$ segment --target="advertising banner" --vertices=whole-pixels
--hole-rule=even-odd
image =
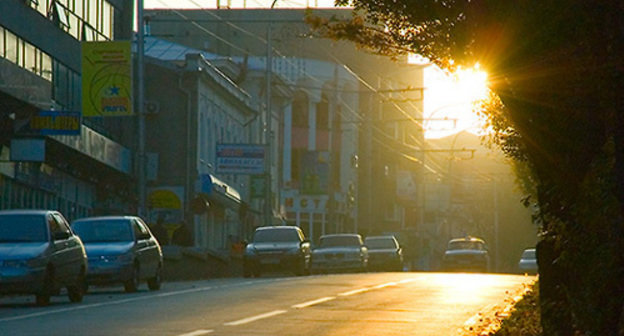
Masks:
[[[82,42],[82,88],[83,116],[90,117],[131,116],[133,112],[132,105],[132,69],[131,46],[130,41],[99,41],[97,42]]]
[[[222,174],[250,174],[248,175],[263,174],[265,171],[265,147],[261,145],[245,144],[217,144],[216,149],[216,172]]]

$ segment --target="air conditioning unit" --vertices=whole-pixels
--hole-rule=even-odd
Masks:
[[[159,106],[158,102],[152,101],[146,101],[144,107],[144,113],[149,115],[158,114],[159,110]]]

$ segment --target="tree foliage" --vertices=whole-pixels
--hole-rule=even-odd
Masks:
[[[540,262],[544,333],[562,335],[575,331],[596,335],[617,334],[618,326],[622,326],[624,252],[624,122],[623,81],[624,1],[555,0],[551,1],[527,0],[511,1],[489,0],[336,0],[337,5],[349,5],[354,8],[352,20],[344,21],[309,16],[308,21],[318,35],[338,39],[347,39],[380,54],[391,55],[414,51],[445,68],[478,63],[488,71],[492,89],[498,97],[484,110],[497,134],[494,140],[510,156],[522,162],[535,186],[534,200],[538,206],[543,235]]]

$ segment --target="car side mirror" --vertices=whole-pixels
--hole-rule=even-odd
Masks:
[[[58,231],[60,232],[55,232],[53,235],[53,239],[56,240],[63,240],[67,239],[72,235],[68,232],[64,231]]]

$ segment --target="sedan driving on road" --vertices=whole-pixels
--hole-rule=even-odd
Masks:
[[[246,246],[244,257],[244,277],[259,276],[264,272],[278,269],[291,271],[297,275],[301,275],[309,273],[310,252],[311,250],[309,241],[305,237],[302,230],[295,226],[268,226],[257,228],[254,234],[253,241]]]
[[[0,294],[35,294],[37,305],[49,305],[51,295],[59,295],[61,287],[66,287],[69,299],[73,302],[78,302],[82,301],[84,290],[84,279],[87,268],[87,259],[84,247],[79,237],[73,233],[64,217],[59,212],[50,210],[6,210],[0,212]]]
[[[443,269],[449,271],[473,271],[488,272],[490,260],[488,250],[484,241],[478,238],[468,236],[468,237],[452,239],[449,242],[443,258]]]
[[[312,253],[312,271],[316,273],[321,273],[333,270],[348,271],[346,270],[366,271],[368,267],[368,250],[359,234],[331,234],[321,236],[318,248],[314,249]]]
[[[158,290],[161,286],[161,276],[163,261],[161,249],[157,241],[153,236],[144,222],[137,216],[107,216],[86,218],[77,220],[72,223],[72,228],[81,238],[84,243],[89,262],[89,266],[87,274],[87,284],[105,285],[119,283],[123,284],[126,292],[135,292],[142,280],[146,279],[149,290]]]
[[[538,272],[538,266],[536,258],[536,252],[535,248],[530,248],[524,250],[519,261],[518,266],[520,273],[535,274]]]
[[[369,262],[369,269],[374,270],[403,271],[403,254],[402,249],[394,236],[388,235],[390,236],[370,236],[365,238],[365,244],[368,250]]]

